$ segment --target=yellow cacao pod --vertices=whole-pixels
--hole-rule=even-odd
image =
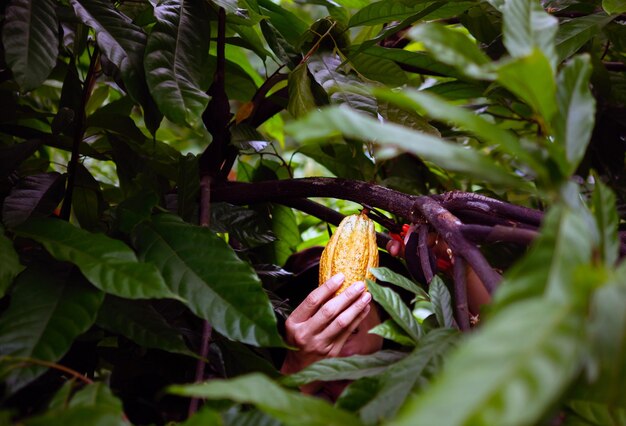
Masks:
[[[340,272],[344,274],[345,279],[341,287],[335,294],[339,294],[356,281],[375,280],[374,276],[369,272],[370,268],[377,267],[379,259],[374,222],[364,213],[346,216],[339,225],[323,251],[320,262],[319,286],[323,284],[334,275]]]

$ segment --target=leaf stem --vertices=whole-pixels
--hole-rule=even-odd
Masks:
[[[22,357],[4,356],[0,357],[0,361],[5,360],[12,362],[16,362],[20,365],[25,366],[29,364],[33,364],[42,366],[60,371],[66,373],[79,380],[80,380],[86,384],[93,384],[94,382],[80,373],[68,367],[64,366],[60,364],[38,359],[29,357]]]

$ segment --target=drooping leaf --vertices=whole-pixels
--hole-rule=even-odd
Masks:
[[[97,325],[111,332],[124,336],[142,347],[157,349],[197,357],[185,344],[180,334],[172,327],[166,321],[150,304],[142,301],[132,301],[112,296],[107,296],[98,314]]]
[[[288,65],[290,69],[295,69],[301,60],[302,56],[292,45],[288,43],[282,35],[267,20],[263,20],[260,24],[261,31],[269,47],[274,53],[280,62]]]
[[[405,84],[408,80],[406,73],[402,69],[401,67],[391,60],[378,58],[364,54],[358,54],[350,57],[350,63],[360,75],[364,76],[365,78],[395,87]]]
[[[353,144],[339,143],[331,143],[310,144],[303,146],[299,149],[300,153],[314,160],[329,170],[334,175],[349,179],[363,180],[368,181],[374,179],[375,167],[372,161],[367,156],[363,150]]]
[[[184,396],[193,396],[210,399],[229,399],[241,403],[251,404],[288,425],[348,426],[362,424],[359,420],[351,414],[345,411],[334,407],[324,400],[315,397],[304,395],[299,392],[285,390],[263,375],[257,374],[251,374],[228,380],[212,380],[203,384],[182,385],[172,386],[169,389],[171,393]]]
[[[277,204],[271,205],[272,230],[277,239],[270,244],[277,264],[282,265],[286,262],[288,257],[296,251],[298,246],[302,241],[295,214],[291,208]]]
[[[14,227],[22,223],[31,217],[50,215],[58,205],[64,193],[65,176],[55,172],[48,172],[24,177],[17,185],[13,187],[10,193],[5,199],[2,208],[2,218],[5,225],[9,227]]]
[[[299,64],[289,75],[289,102],[286,109],[295,117],[300,117],[316,107],[315,97],[314,96],[311,87],[311,82],[308,69],[306,64]]]
[[[550,63],[549,75],[554,75],[557,63],[557,57],[555,49],[555,38],[558,28],[558,20],[546,12],[540,3],[534,0],[506,0],[502,9],[503,17],[503,33],[504,43],[509,53],[514,57],[525,57],[532,54],[536,50],[540,50]]]
[[[85,332],[94,323],[98,309],[103,299],[104,294],[82,281],[64,271],[52,271],[32,267],[27,269],[17,278],[9,307],[3,314],[0,320],[0,357],[7,356],[2,369],[5,380],[11,391],[16,391],[46,371],[45,367],[27,362],[25,367],[20,364],[27,358],[49,362],[57,362],[69,349],[75,338]]]
[[[354,74],[347,74],[342,71],[340,66],[342,62],[338,55],[331,52],[325,52],[310,56],[308,63],[308,68],[316,82],[324,89],[329,96],[331,103],[344,104],[349,106],[354,109],[366,112],[370,114],[375,115],[377,111],[376,101],[368,95],[347,92],[341,89],[346,87],[355,86],[362,86],[363,84]]]
[[[476,44],[464,34],[439,24],[433,23],[429,23],[419,25],[411,29],[408,33],[411,39],[422,42],[428,49],[436,59],[448,65],[455,67],[457,71],[473,78],[480,79],[492,79],[493,77],[485,67],[490,61],[488,56],[482,52]]]
[[[591,207],[599,232],[599,249],[601,257],[608,266],[614,265],[618,257],[620,243],[617,230],[619,221],[616,204],[616,200],[614,192],[604,184],[597,178],[592,198]]]
[[[454,67],[441,63],[425,52],[414,52],[401,49],[385,48],[378,46],[371,46],[358,52],[359,55],[365,55],[386,60],[390,60],[400,65],[402,69],[411,72],[439,75],[443,75],[455,77],[461,74]]]
[[[561,24],[558,30],[555,41],[559,61],[566,59],[577,51],[591,39],[601,32],[606,25],[615,18],[602,14],[595,14],[586,16],[575,18]]]
[[[107,207],[102,194],[99,183],[85,166],[79,163],[76,168],[76,175],[74,191],[72,201],[72,206],[73,212],[82,228],[89,230],[96,230],[99,226],[100,216]]]
[[[298,46],[300,38],[308,28],[308,25],[294,14],[285,8],[278,5],[269,0],[258,0],[257,2],[260,7],[263,14],[269,17],[270,22],[287,41],[292,46]]]
[[[355,380],[365,377],[376,375],[387,369],[392,364],[402,359],[406,354],[398,351],[384,350],[368,355],[354,355],[349,357],[329,358],[321,360],[292,375],[287,376],[281,380],[281,383],[287,386],[299,386],[316,381]]]
[[[447,425],[484,424],[536,424],[577,373],[584,355],[584,345],[582,329],[582,316],[571,305],[536,299],[515,304],[495,317],[465,341],[447,358],[444,369],[426,390],[409,399],[391,425],[439,424],[443,418]]]
[[[370,271],[377,279],[396,285],[408,291],[425,300],[429,300],[429,297],[425,290],[424,290],[412,281],[408,279],[402,275],[394,272],[390,269],[385,267],[379,267],[377,268],[372,268]]]
[[[188,124],[193,126],[200,120],[208,102],[208,96],[205,92],[207,88],[201,86],[205,64],[207,59],[210,37],[209,17],[204,3],[190,0],[169,0],[158,4],[154,11],[157,22],[148,37],[145,56],[145,68],[147,84],[159,108],[169,120],[182,125]]]
[[[441,327],[452,328],[458,327],[454,318],[454,313],[452,307],[452,299],[449,291],[440,277],[434,276],[429,285],[429,295],[438,322]]]
[[[412,347],[417,344],[393,319],[388,319],[369,330],[369,333],[378,335],[386,339],[399,344],[403,346]]]
[[[40,139],[29,139],[24,142],[0,148],[0,179],[4,179],[9,176],[12,171],[16,169],[21,163],[35,153],[44,142]]]
[[[154,265],[137,261],[135,253],[121,241],[110,238],[102,234],[94,234],[78,228],[62,220],[38,218],[33,218],[13,230],[18,235],[32,239],[42,244],[49,253],[58,260],[70,262],[76,265],[90,282],[105,292],[125,298],[136,299],[177,297],[166,285],[162,277]]]
[[[304,118],[286,125],[284,129],[297,140],[304,142],[318,141],[342,134],[351,138],[399,147],[441,167],[499,184],[505,184],[514,187],[520,187],[521,181],[482,155],[475,152],[442,140],[433,136],[410,130],[402,126],[390,123],[381,123],[377,120],[363,115],[344,107],[331,107],[309,114]]]
[[[185,156],[180,158],[179,163],[179,170],[177,182],[177,214],[186,221],[191,222],[198,217],[197,213],[200,184],[198,177],[199,175],[199,168],[198,164],[199,156],[189,153]]]
[[[222,334],[232,339],[260,346],[282,346],[283,344],[276,328],[276,322],[269,299],[261,287],[261,283],[249,264],[241,261],[227,244],[208,229],[184,223],[177,217],[170,215],[160,215],[135,227],[133,234],[133,241],[139,252],[142,259],[156,265],[160,269],[169,288],[182,299],[196,315],[209,321],[214,328]]]
[[[379,113],[384,120],[398,124],[400,124],[411,129],[430,134],[437,137],[441,137],[441,134],[438,129],[429,123],[428,120],[417,112],[412,110],[408,111],[388,102],[379,102]]]
[[[551,71],[548,59],[540,50],[535,50],[527,55],[504,63],[497,68],[498,82],[528,104],[539,115],[543,123],[548,125],[557,111],[556,93],[557,87],[553,72]],[[528,78],[531,74],[534,78]]]
[[[385,0],[371,3],[366,6],[361,8],[351,17],[348,25],[351,27],[362,26],[366,25],[370,26],[387,23],[395,21],[402,21],[428,9],[428,8],[434,2],[421,0],[409,2],[394,0],[389,1]],[[443,19],[460,14],[471,6],[473,2],[465,1],[453,1],[445,3],[435,10],[424,15],[422,19],[434,20]]]
[[[23,267],[20,262],[19,257],[14,248],[11,240],[4,235],[4,228],[1,224],[0,227],[0,298],[4,297],[7,290],[10,287],[13,280],[23,269]]]
[[[361,418],[365,423],[370,424],[376,420],[392,418],[411,392],[420,387],[425,381],[429,380],[443,362],[443,357],[457,343],[459,334],[451,330],[441,329],[429,333],[419,342],[418,347],[406,357],[392,365],[380,374],[372,379],[376,381],[375,391],[365,392],[367,396],[358,403],[358,411]],[[343,408],[359,388],[371,387],[371,383],[366,383],[362,379],[351,384],[337,402],[338,406]],[[351,405],[357,402],[353,399]]]
[[[546,214],[543,220],[542,231],[533,244],[529,253],[519,261],[506,273],[495,297],[494,302],[496,308],[506,306],[522,299],[539,296],[548,290],[556,300],[570,300],[577,297],[573,283],[576,272],[576,267],[584,264],[591,258],[591,247],[594,239],[591,231],[580,213],[565,207],[556,206]]]
[[[556,142],[561,145],[564,149],[569,168],[568,172],[572,173],[576,170],[586,151],[593,130],[595,119],[595,99],[592,94],[589,85],[589,81],[591,74],[591,67],[589,55],[575,57],[561,69],[557,81],[557,99],[558,109],[552,126],[554,130]]]
[[[373,298],[390,316],[414,341],[419,341],[423,334],[423,328],[417,323],[410,310],[404,303],[398,294],[389,288],[381,286],[367,279],[367,287]]]
[[[623,0],[603,0],[602,5],[603,9],[610,15],[624,13],[626,12],[626,2]]]
[[[54,0],[12,0],[6,8],[2,32],[2,36],[5,58],[21,90],[25,92],[39,87],[49,75],[56,63],[58,51],[58,24],[56,14],[56,6]]]
[[[264,222],[259,214],[253,210],[242,206],[237,206],[225,203],[213,203],[211,207],[211,228],[214,232],[229,233],[238,241],[251,248],[276,241],[276,237],[269,225]]]

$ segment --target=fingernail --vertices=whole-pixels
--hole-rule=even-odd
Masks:
[[[364,303],[369,303],[371,299],[371,294],[368,292],[367,292],[361,296],[361,301]]]
[[[355,290],[360,293],[361,292],[365,289],[365,285],[363,282],[359,281],[357,283],[356,281],[353,285],[354,290]]]
[[[341,284],[344,280],[345,278],[344,274],[340,272],[332,277],[331,278],[332,283],[337,285]]]

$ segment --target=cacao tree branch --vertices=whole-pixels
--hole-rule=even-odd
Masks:
[[[430,255],[428,245],[428,225],[424,224],[419,226],[418,252],[420,260],[421,267],[427,284],[430,284],[434,276],[431,266],[430,261]]]
[[[487,243],[500,242],[507,242],[516,243],[522,245],[529,245],[539,233],[533,230],[500,225],[490,226],[470,224],[465,224],[461,226],[461,231],[464,236],[470,240],[476,242],[483,242]]]
[[[466,267],[466,262],[459,256],[455,256],[453,266],[454,296],[455,317],[458,325],[461,331],[467,331],[470,329],[469,314],[467,290]]]

